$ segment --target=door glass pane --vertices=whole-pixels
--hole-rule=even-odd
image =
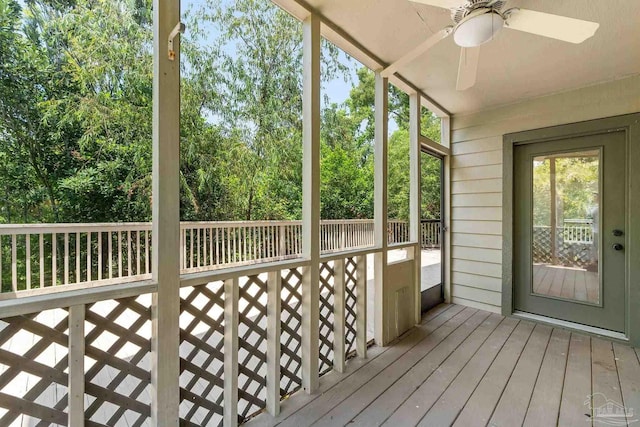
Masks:
[[[600,302],[599,269],[599,240],[598,236],[600,204],[600,150],[583,151],[540,156],[533,158],[533,230],[532,267],[533,275],[532,286],[535,294],[596,304]]]

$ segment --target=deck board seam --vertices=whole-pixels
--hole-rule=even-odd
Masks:
[[[438,401],[469,363],[495,331],[504,323],[507,318],[503,317],[487,335],[468,359],[461,367],[459,371],[454,376],[446,387],[441,391],[433,402],[419,419],[417,424],[419,425],[422,420],[427,414],[429,411]],[[473,332],[445,358],[440,365],[441,367],[455,353],[462,344],[464,344],[471,334],[477,330],[482,324],[482,322]],[[436,369],[426,378],[420,386],[429,380],[437,370]],[[515,329],[515,325],[513,329],[507,338],[512,334]],[[396,412],[398,408],[387,418],[387,419]]]
[[[326,411],[317,419],[310,424],[312,426],[316,424],[325,417],[328,413],[351,397],[354,394],[366,386],[377,377],[372,377],[365,383],[351,393],[340,402]],[[472,317],[482,310],[475,310],[471,316],[459,325],[456,327],[440,340],[436,346],[430,350],[414,364],[409,367],[407,371],[411,369],[438,346],[442,342],[462,326]],[[427,335],[421,340],[400,356],[396,361],[405,355],[409,351],[414,348],[425,340],[439,329],[445,326],[452,319],[450,319],[441,325],[435,330]],[[393,386],[398,380],[405,375],[402,375],[383,390],[374,398],[374,400],[384,393],[388,388]],[[352,419],[358,416],[362,412],[368,408],[371,402],[355,415]],[[391,363],[380,372],[382,372],[392,365]],[[487,312],[487,316],[483,320],[489,317],[490,313]]]
[[[431,353],[443,342],[451,336],[456,331],[463,326],[475,315],[483,310],[477,310],[476,312],[453,330],[446,336],[441,339],[439,343],[426,353],[412,365],[407,368],[406,371],[377,395],[360,411],[352,416],[351,421],[352,421],[365,411],[381,396],[403,378],[412,369]],[[488,311],[487,314],[480,322],[477,326],[472,329],[469,333],[449,354],[443,361],[439,363],[438,367],[442,366],[446,361],[461,345],[465,343],[469,336],[475,332],[486,320],[486,319],[492,315]],[[390,417],[392,416],[399,407],[386,417],[383,423]],[[433,372],[424,380],[426,381],[433,373]]]
[[[562,404],[567,373],[567,369],[569,364],[569,355],[571,348],[571,341],[574,334],[571,332],[569,332],[567,350],[565,356],[565,363],[560,391],[558,410],[556,418],[556,425],[559,425],[559,422],[562,409]]]
[[[321,393],[318,393],[311,399],[298,408],[293,412],[280,420],[278,420],[274,426],[277,426],[283,423],[303,409],[314,402],[318,397],[336,387],[349,377],[357,372],[361,368],[369,364],[374,358],[370,359],[356,370],[349,375],[341,378]],[[427,319],[421,326],[424,326],[429,323],[434,321],[438,318],[451,310],[451,309],[461,307],[460,311],[454,314],[452,318],[458,315],[467,309],[470,310],[474,310],[474,315],[477,310],[457,305],[458,304],[447,304],[447,307],[433,317]],[[420,327],[416,327],[393,343],[385,348],[375,357],[378,357],[393,346],[398,345],[404,341],[410,339],[413,335],[417,334],[421,331]],[[394,363],[405,354],[426,339],[452,319],[449,319],[419,340],[412,346],[407,349],[388,365],[381,370],[383,370]],[[317,421],[334,408],[332,407],[322,414],[322,416],[313,422]],[[346,397],[345,400],[358,390],[362,387],[360,387]],[[343,400],[334,406],[334,407],[345,401]],[[370,380],[362,386],[367,384]]]
[[[455,417],[452,421],[452,424],[454,424],[459,415],[483,379],[506,344],[513,334],[520,323],[520,320],[517,320],[513,328],[504,341],[497,350],[487,367],[487,368],[480,378],[460,409]],[[478,348],[456,375],[445,389],[440,394],[436,400],[427,410],[417,423],[419,424],[425,418],[433,407],[439,400],[442,396],[447,391],[460,375],[461,373],[476,355],[482,346],[495,330],[492,332]],[[501,325],[507,318],[506,316],[496,328]]]
[[[501,401],[505,391],[512,378],[515,371],[531,339],[536,328],[534,327],[531,331],[524,344],[521,351],[520,351],[507,380],[504,385],[500,393],[500,396],[496,399],[494,407],[491,412],[487,419],[487,424],[490,422],[494,415],[499,403]]]

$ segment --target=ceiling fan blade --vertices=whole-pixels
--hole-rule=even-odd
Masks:
[[[506,23],[507,28],[530,33],[577,44],[581,43],[593,36],[599,27],[599,23],[572,18],[525,9],[513,9],[508,16]]]
[[[414,60],[437,44],[439,42],[451,34],[453,29],[452,27],[447,27],[432,35],[410,51],[384,69],[380,74],[384,77],[389,77],[397,71]]]
[[[463,91],[470,88],[475,85],[479,60],[480,47],[475,47],[471,48],[462,48],[461,50],[456,89],[459,91]]]
[[[448,9],[453,9],[463,5],[466,3],[466,0],[409,0],[413,2],[424,4],[437,7]]]

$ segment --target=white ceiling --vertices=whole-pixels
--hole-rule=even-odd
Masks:
[[[568,43],[507,29],[503,30],[494,40],[482,46],[476,86],[460,93],[455,90],[459,53],[459,49],[450,37],[398,72],[453,114],[465,113],[511,103],[525,99],[587,86],[640,73],[640,0],[509,0],[505,8],[519,7],[597,22],[601,24],[594,37],[579,45]],[[402,0],[307,0],[310,5],[371,52],[387,63],[392,63],[419,44],[428,36],[448,25],[452,24],[448,10]]]

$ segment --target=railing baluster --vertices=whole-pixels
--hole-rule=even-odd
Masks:
[[[367,255],[357,256],[355,260],[356,262],[356,349],[358,357],[366,358],[367,350],[367,266]]]
[[[221,243],[222,251],[222,264],[226,264],[227,262],[226,255],[228,251],[227,249],[228,243],[227,234],[227,228],[225,225],[225,227],[221,229],[221,235],[222,239]]]
[[[131,230],[127,230],[127,276],[132,276],[131,271],[132,267],[132,263],[131,254],[132,254],[131,247],[131,241],[132,243],[131,236]]]
[[[76,268],[75,277],[75,283],[79,283],[80,281],[80,263],[81,259],[80,240],[80,235],[79,231],[76,235],[75,244],[76,242],[75,259]]]
[[[92,241],[91,237],[92,233],[91,232],[87,232],[87,240],[86,244],[87,250],[86,260],[87,268],[86,267],[87,282],[90,282],[92,279]]]
[[[219,265],[220,263],[220,252],[221,250],[220,246],[219,233],[219,228],[217,227],[215,228],[216,244],[216,265]]]
[[[102,276],[103,272],[102,271],[103,263],[102,242],[102,231],[97,232],[97,239],[98,257],[98,261],[97,268],[98,280],[102,280]]]
[[[108,272],[109,278],[110,280],[113,276],[113,235],[111,231],[107,232],[108,238]]]
[[[208,246],[207,241],[207,228],[202,228],[203,242],[202,241],[203,247],[203,259],[202,263],[205,267],[208,264],[207,259],[207,250]]]
[[[68,284],[69,282],[69,235],[68,233],[64,233],[64,283],[62,284]]]
[[[25,238],[25,251],[26,253],[25,258],[25,262],[26,276],[25,274],[26,289],[31,289],[31,247],[30,243],[31,235],[26,233]]]
[[[150,242],[150,235],[149,237],[150,230],[146,230],[145,233],[145,274],[150,274],[149,250]]]
[[[11,244],[12,246],[11,250],[12,264],[12,291],[17,292],[17,234],[12,234]]]
[[[140,259],[140,235],[141,231],[139,228],[136,232],[136,275],[140,275],[140,268],[141,264]]]
[[[198,227],[196,236],[197,242],[197,246],[196,244],[197,250],[197,258],[196,256],[197,267],[201,267],[201,229],[202,228]]]
[[[190,227],[189,238],[189,264],[188,268],[193,268],[194,264],[194,229]]]
[[[57,284],[57,235],[56,233],[52,233],[52,286],[56,286]]]
[[[122,259],[122,231],[118,229],[117,235],[117,239],[118,261],[118,276],[119,278],[123,277],[123,273],[122,272],[123,268]]]
[[[39,236],[39,276],[40,288],[44,288],[45,284],[44,279],[44,237],[42,233],[40,233]],[[1,256],[0,254],[0,258],[1,260]],[[1,267],[0,270],[1,272]]]

